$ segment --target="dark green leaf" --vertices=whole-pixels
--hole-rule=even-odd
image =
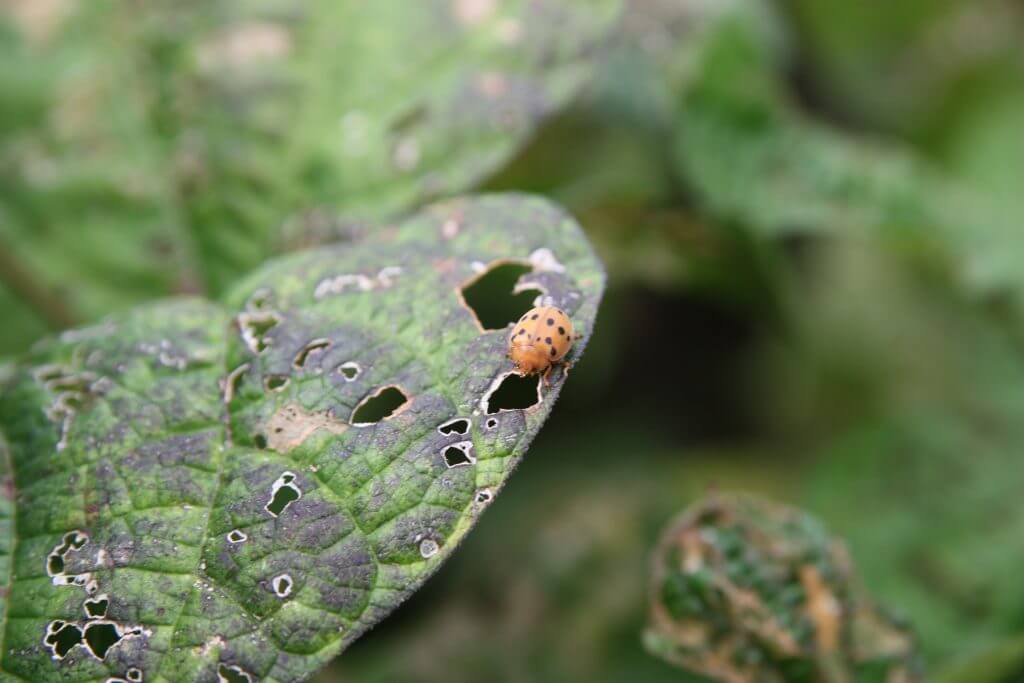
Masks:
[[[498,410],[490,396],[513,368],[507,357],[507,328],[482,331],[461,297],[461,288],[497,262],[518,261],[531,268],[520,281],[569,313],[584,337],[569,355],[575,361],[592,329],[604,275],[575,222],[545,201],[516,196],[491,196],[439,204],[363,243],[299,253],[266,265],[233,290],[223,306],[191,298],[160,302],[60,336],[1,374],[0,423],[9,454],[0,540],[11,573],[5,589],[1,670],[24,680],[100,680],[138,668],[147,680],[198,681],[247,675],[262,681],[298,681],[342,650],[406,598],[444,561],[500,489],[551,409],[567,374],[556,369],[547,386],[534,377],[540,400],[527,409]],[[389,393],[403,400],[368,408]]]

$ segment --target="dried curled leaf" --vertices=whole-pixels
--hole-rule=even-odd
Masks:
[[[919,680],[913,639],[909,631],[870,602],[858,582],[850,559],[842,543],[830,537],[818,521],[798,510],[749,496],[716,496],[693,504],[667,529],[656,552],[650,599],[650,622],[644,638],[649,651],[680,667],[727,683],[822,681],[833,683],[862,680],[863,674],[894,683]]]
[[[569,313],[586,337],[592,328],[605,276],[575,222],[548,202],[519,196],[491,196],[439,204],[364,243],[309,251],[270,263],[235,288],[223,306],[191,298],[156,303],[42,344],[29,358],[0,372],[0,452],[5,484],[0,502],[2,617],[0,680],[125,680],[136,674],[148,681],[301,681],[389,613],[443,562],[502,486],[549,412],[566,375],[556,371],[530,407],[500,409],[491,395],[513,369],[506,355],[506,329],[482,330],[460,291],[492,263],[523,263],[523,282]]]

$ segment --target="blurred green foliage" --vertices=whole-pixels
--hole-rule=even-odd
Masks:
[[[219,13],[189,2],[175,12],[103,22],[104,2],[82,15],[82,28],[49,38],[44,53],[8,26],[1,41],[0,250],[21,268],[0,267],[7,330],[0,352],[20,349],[64,316],[53,301],[86,318],[163,291],[216,290],[269,251],[362,234],[372,220],[470,185],[545,193],[575,212],[609,265],[610,291],[586,359],[520,474],[463,549],[419,595],[319,680],[680,680],[680,674],[641,651],[647,555],[664,521],[710,486],[752,489],[804,507],[844,538],[873,596],[914,623],[930,674],[938,680],[1004,683],[1019,677],[1024,595],[1015,571],[1024,553],[1022,393],[1024,385],[1022,226],[1024,219],[1024,7],[1014,0],[918,0],[855,4],[841,0],[633,0],[618,17],[605,2],[580,15],[579,40],[517,63],[523,77],[545,81],[551,104],[500,142],[478,133],[447,109],[459,78],[508,65],[480,31],[477,57],[452,47],[442,70],[393,72],[423,62],[430,43],[415,11],[375,14],[380,47],[325,54],[323,36],[248,75],[204,67],[196,52],[239,17],[306,27],[301,17],[276,14],[270,2],[225,4]],[[360,88],[389,93],[396,101],[372,109],[381,160],[389,158],[407,126],[426,126],[418,173],[394,179],[385,161],[364,167],[331,154],[324,130],[356,98],[337,91],[346,64]],[[494,21],[531,4],[453,3],[453,7],[500,7]],[[465,155],[461,170],[430,176],[429,167]],[[51,113],[56,91],[78,103],[61,117]],[[104,91],[117,90],[118,108],[99,107]],[[42,297],[22,279],[47,283]],[[554,21],[536,24],[560,36]]]
[[[618,13],[618,0],[366,2],[251,0],[125,3],[114,0],[16,0],[0,22],[0,171],[5,179],[0,201],[0,248],[4,253],[4,299],[31,299],[33,308],[8,307],[17,315],[0,353],[22,350],[45,322],[57,328],[168,293],[218,293],[277,250],[349,236],[367,221],[393,218],[430,199],[463,191],[510,156],[543,117],[560,108],[577,91],[591,68],[590,51]]]

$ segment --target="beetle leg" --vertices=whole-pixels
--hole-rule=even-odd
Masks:
[[[573,361],[566,360],[562,362],[563,370],[563,377],[567,377],[570,370],[573,366]]]

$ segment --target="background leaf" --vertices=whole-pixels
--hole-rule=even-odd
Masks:
[[[618,0],[456,0],[302,3],[242,0],[213,4],[197,1],[134,4],[104,1],[47,3],[52,10],[18,11],[0,33],[2,112],[11,128],[0,143],[0,166],[8,179],[0,196],[0,243],[26,277],[3,277],[4,285],[36,308],[19,336],[8,341],[7,352],[21,350],[41,321],[55,329],[167,293],[222,293],[234,280],[280,250],[364,233],[369,222],[407,212],[432,199],[466,190],[488,175],[528,139],[539,122],[565,105],[588,79],[593,49],[617,16]]]
[[[687,41],[695,66],[681,90],[675,152],[680,170],[707,211],[721,220],[739,223],[761,236],[778,237],[829,231],[852,233],[871,231],[893,241],[895,248],[918,260],[947,263],[969,292],[982,296],[1005,293],[1019,310],[1024,283],[1006,245],[1020,236],[1012,213],[1006,211],[1002,180],[995,184],[973,180],[960,169],[947,169],[893,141],[843,129],[807,115],[784,75],[791,60],[770,3],[728,3],[707,15]],[[1018,177],[1018,163],[1010,153],[985,167],[1004,179]],[[1016,107],[1020,71],[1008,71],[1008,88],[1000,89],[1003,104]],[[993,107],[989,100],[984,108],[986,116],[1003,109],[1009,119],[1014,108]],[[989,123],[978,121],[978,127],[963,126],[983,137]]]
[[[653,562],[650,592],[650,619],[644,640],[650,652],[689,672],[718,681],[837,681],[869,679],[920,680],[913,635],[870,601],[859,581],[852,561],[841,542],[831,537],[817,520],[802,511],[741,494],[710,496],[691,505],[664,531]]]
[[[786,387],[788,414],[776,414],[788,433],[802,433],[814,443],[819,458],[807,471],[802,499],[848,541],[872,589],[885,603],[898,604],[914,618],[926,652],[938,660],[990,645],[1015,629],[1024,607],[1015,577],[1018,555],[1004,550],[1014,547],[1022,512],[1014,493],[1024,482],[1017,460],[1020,416],[1019,389],[1023,380],[1019,339],[1004,310],[979,310],[949,285],[904,272],[895,258],[882,256],[870,243],[836,244],[818,281],[822,286],[797,315],[797,329],[789,342],[776,348],[778,373],[765,378],[765,391]]]

